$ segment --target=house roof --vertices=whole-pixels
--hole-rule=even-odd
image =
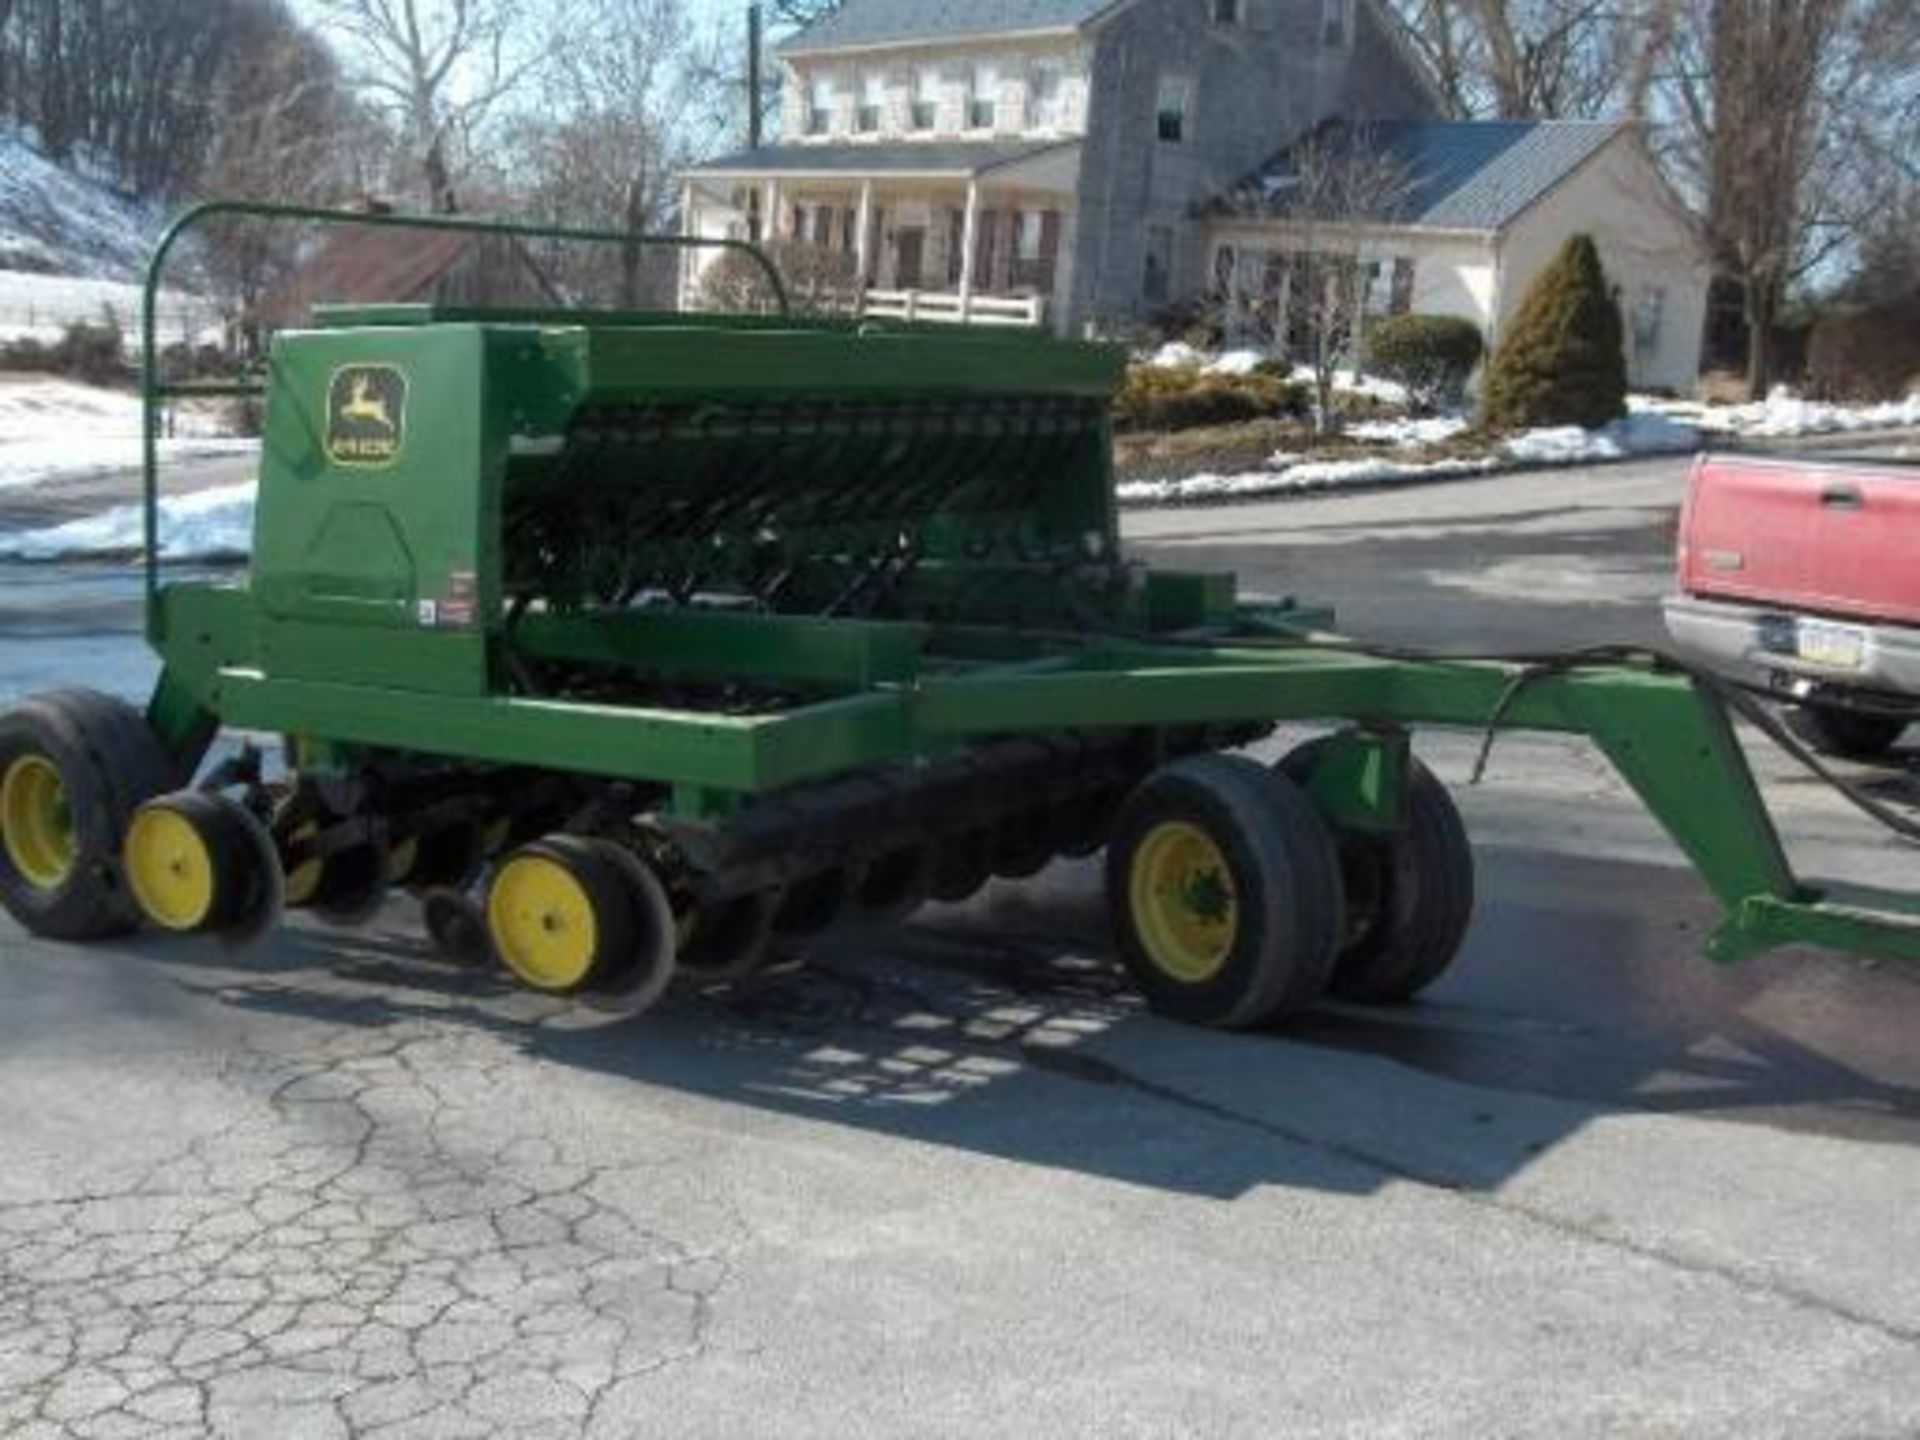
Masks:
[[[1382,158],[1402,179],[1405,189],[1377,218],[1379,222],[1432,228],[1492,231],[1504,228],[1623,131],[1618,121],[1391,121],[1360,127],[1334,123],[1313,133],[1334,155],[1364,150]],[[1252,213],[1287,218],[1301,143],[1296,141],[1207,207],[1210,213]]]
[[[916,41],[956,39],[988,34],[1071,28],[1083,24],[1114,5],[1115,0],[844,0],[843,4],[784,41],[779,48],[784,53],[800,53]]]
[[[969,142],[829,143],[767,146],[736,152],[690,168],[689,174],[756,174],[934,175],[973,176],[1033,158],[1078,142],[1068,141],[1022,142]]]
[[[413,302],[429,296],[436,283],[463,259],[475,242],[473,236],[452,231],[398,230],[349,227],[329,235],[287,280],[267,295],[259,309],[274,324],[302,322],[315,304],[330,302],[385,303]]]

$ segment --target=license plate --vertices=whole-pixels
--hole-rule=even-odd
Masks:
[[[1796,627],[1796,653],[1802,660],[1828,668],[1858,670],[1865,661],[1867,633],[1858,627],[1803,620]]]

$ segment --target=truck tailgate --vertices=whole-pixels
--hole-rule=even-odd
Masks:
[[[1747,601],[1782,608],[1920,626],[1920,468],[1861,461],[1825,462],[1708,456],[1696,463],[1682,522],[1679,555],[1680,587],[1689,594]]]

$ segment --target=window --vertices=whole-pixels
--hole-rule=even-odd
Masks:
[[[862,76],[861,100],[856,112],[856,129],[861,133],[874,133],[880,130],[886,94],[886,78],[883,73],[869,72]]]
[[[1233,26],[1240,24],[1241,12],[1241,0],[1212,0],[1213,19],[1215,24],[1223,26]]]
[[[1172,246],[1172,229],[1162,226],[1149,226],[1147,232],[1147,241],[1143,268],[1142,291],[1144,300],[1151,304],[1164,304],[1169,292],[1169,276]]]
[[[993,129],[997,125],[1000,76],[997,67],[990,65],[975,66],[972,77],[968,113],[968,127],[974,129]]]
[[[1190,94],[1190,84],[1184,77],[1163,76],[1159,79],[1157,105],[1157,134],[1160,141],[1171,144],[1183,143],[1187,136],[1187,122]]]
[[[1352,31],[1352,0],[1322,0],[1322,44],[1328,48],[1342,48],[1350,43]]]
[[[1047,293],[1054,289],[1060,242],[1060,214],[1055,210],[1033,211],[1016,211],[1012,279],[1014,286]]]
[[[1064,68],[1056,63],[1041,63],[1031,70],[1029,80],[1029,124],[1036,129],[1059,129],[1065,126],[1064,83]]]
[[[816,74],[809,82],[805,120],[805,132],[810,135],[825,135],[831,130],[831,115],[834,98],[834,87],[831,77]]]
[[[938,105],[941,88],[941,72],[935,67],[921,67],[913,73],[910,118],[912,128],[917,131],[929,131],[934,129],[938,120]]]
[[[832,232],[835,218],[834,213],[830,207],[824,205],[814,208],[812,242],[821,249],[829,248],[832,241]]]

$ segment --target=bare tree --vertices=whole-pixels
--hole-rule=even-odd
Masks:
[[[1493,115],[1503,118],[1587,118],[1631,107],[1638,80],[1664,49],[1678,0],[1392,0],[1392,10],[1408,40],[1428,65],[1451,111],[1458,116]]]
[[[369,97],[391,118],[401,138],[411,182],[419,186],[434,211],[451,212],[458,208],[456,183],[471,163],[479,135],[510,95],[548,59],[548,50],[522,21],[523,9],[512,0],[318,0],[321,8],[353,44],[359,62],[356,78]]]
[[[520,177],[522,206],[556,223],[643,233],[670,230],[677,213],[675,174],[714,143],[726,123],[723,106],[711,92],[709,37],[694,21],[686,0],[582,0],[556,23],[550,84],[543,88],[541,111],[520,116],[511,127],[509,154]],[[634,245],[615,253],[575,247],[548,260],[558,277],[578,289],[615,293],[623,307],[660,299],[659,285],[672,274],[671,255]]]
[[[1279,218],[1289,250],[1281,308],[1265,318],[1277,335],[1291,337],[1298,359],[1313,372],[1316,426],[1323,434],[1338,431],[1341,419],[1335,394],[1338,371],[1357,365],[1370,286],[1379,278],[1377,265],[1362,252],[1366,228],[1394,221],[1410,194],[1414,178],[1361,127],[1336,122],[1321,126],[1296,144],[1273,171],[1236,189],[1225,203],[1231,212]]]

